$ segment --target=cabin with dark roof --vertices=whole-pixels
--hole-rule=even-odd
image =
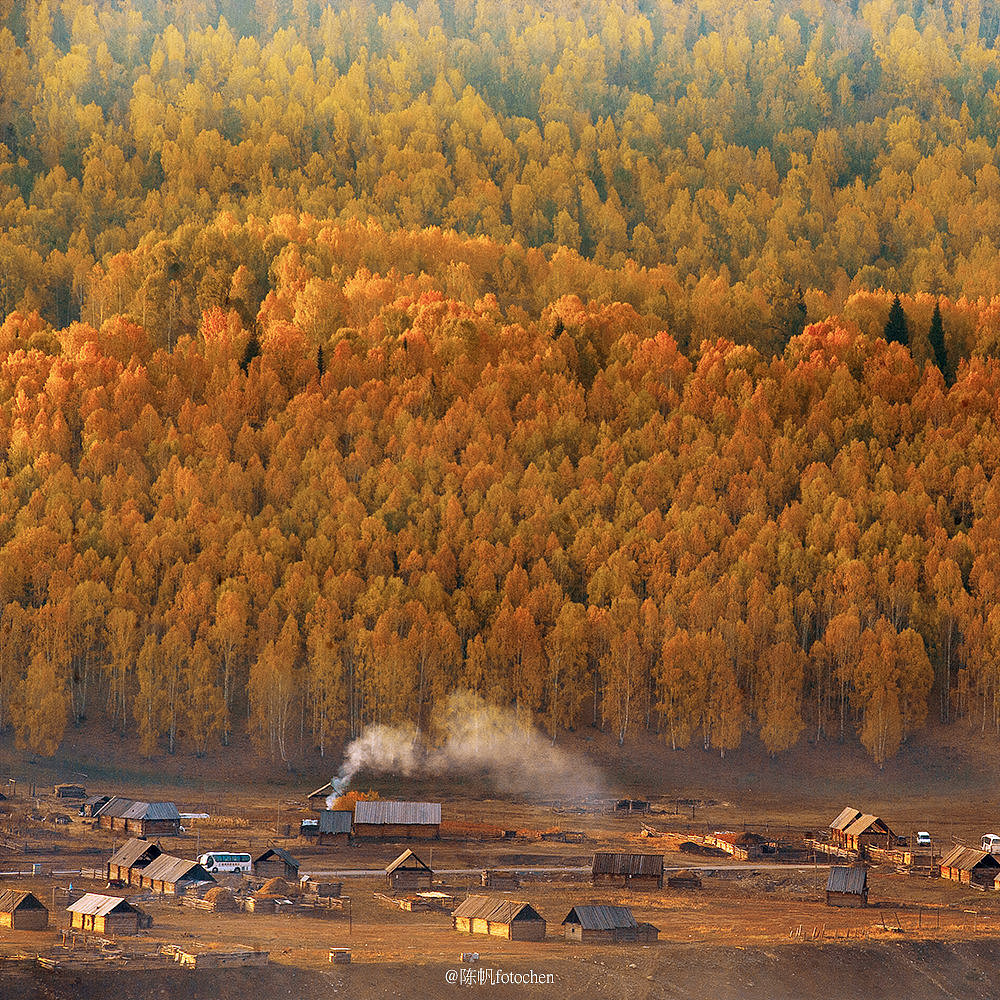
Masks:
[[[866,907],[868,903],[868,873],[866,867],[859,865],[853,866],[832,866],[829,873],[826,891],[826,905],[833,907]]]
[[[99,827],[123,831],[135,837],[146,838],[153,836],[176,836],[180,834],[180,816],[174,802],[145,802],[115,796],[111,798],[96,814]]]
[[[387,886],[393,889],[410,889],[421,888],[430,889],[434,872],[411,850],[407,849],[400,855],[385,869]]]
[[[621,852],[598,852],[594,854],[592,869],[592,881],[594,885],[616,886],[621,888],[644,889],[663,888],[664,864],[663,856],[658,854],[637,854]]]
[[[106,867],[106,875],[109,881],[140,885],[142,871],[153,861],[163,853],[158,844],[139,838],[131,838],[119,847],[110,858]]]
[[[300,862],[279,846],[271,846],[252,859],[252,870],[255,875],[267,878],[279,877],[292,882],[298,882],[300,866]]]
[[[351,835],[353,818],[353,813],[349,810],[323,810],[318,813],[317,846],[346,845]]]
[[[940,865],[941,877],[967,885],[975,884],[985,886],[992,885],[1000,867],[1000,858],[988,852],[967,847],[957,846],[942,858]]]
[[[435,839],[440,836],[441,814],[441,805],[436,803],[372,800],[356,802],[353,821],[353,837],[389,840],[402,839]]]
[[[488,935],[512,940],[531,941],[545,940],[546,922],[536,910],[525,901],[512,900],[501,896],[471,895],[452,912],[453,928],[463,933]]]
[[[314,811],[322,811],[328,809],[327,802],[328,798],[335,793],[331,782],[328,782],[307,795],[307,799],[310,808]]]
[[[658,928],[650,924],[637,922],[630,908],[622,906],[591,904],[574,906],[562,922],[565,940],[581,943],[649,943],[658,940]]]
[[[58,798],[63,798],[84,799],[86,796],[86,790],[84,786],[74,783],[61,783],[54,785],[54,795]]]
[[[33,931],[47,929],[49,915],[48,910],[34,894],[28,891],[10,889],[0,892],[0,928]]]
[[[78,811],[79,815],[88,818],[93,818],[110,800],[110,796],[103,795],[87,797],[80,806]]]

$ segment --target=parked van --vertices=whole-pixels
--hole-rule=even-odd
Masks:
[[[1000,854],[1000,835],[990,833],[982,836],[981,850],[994,854]]]
[[[919,847],[931,847],[932,841],[929,832],[925,831],[917,831],[916,836],[916,845]]]

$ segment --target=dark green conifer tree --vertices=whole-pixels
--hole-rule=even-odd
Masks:
[[[909,346],[909,337],[906,317],[897,293],[890,309],[887,322],[884,331],[884,337],[887,343],[899,343],[905,346]]]
[[[935,363],[947,383],[950,384],[950,374],[949,361],[943,333],[943,325],[939,302],[936,301],[929,332],[929,340],[934,356]]]

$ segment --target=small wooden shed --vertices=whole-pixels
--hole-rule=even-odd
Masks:
[[[106,875],[109,881],[114,881],[137,885],[141,885],[141,873],[148,865],[163,853],[159,845],[141,838],[130,838],[113,853],[106,866]]]
[[[356,838],[391,839],[437,839],[440,835],[441,807],[439,803],[373,800],[362,800],[355,804],[352,835]]]
[[[591,904],[575,906],[562,922],[565,940],[583,943],[648,943],[658,940],[658,929],[650,924],[637,922],[630,908],[614,905]]]
[[[145,914],[125,898],[93,893],[88,893],[66,908],[70,915],[72,928],[88,931],[99,934],[118,935],[133,935],[138,933]]]
[[[940,865],[941,877],[966,885],[974,883],[985,885],[993,884],[1000,867],[1000,858],[988,852],[976,849],[957,846],[943,858]]]
[[[86,790],[84,786],[73,783],[61,783],[54,786],[54,795],[58,798],[63,798],[84,799],[86,796]]]
[[[663,856],[658,854],[637,854],[621,852],[598,852],[594,854],[592,869],[592,884],[638,889],[663,888],[664,864]]]
[[[45,930],[48,925],[48,910],[34,894],[28,891],[16,890],[7,890],[0,893],[0,927],[16,930]]]
[[[844,835],[847,828],[863,815],[860,810],[853,807],[849,806],[843,809],[833,821],[829,824],[830,838],[832,844],[842,847],[846,846],[845,836]]]
[[[317,846],[340,845],[347,845],[352,829],[353,813],[349,810],[321,810],[318,815],[319,824],[317,836]]]
[[[252,860],[252,869],[254,874],[266,878],[280,877],[289,881],[298,882],[300,862],[279,846],[271,846]]]
[[[142,870],[140,880],[141,887],[163,895],[177,895],[182,894],[194,885],[208,883],[216,884],[216,879],[198,862],[179,858],[162,853]]]
[[[775,843],[762,835],[750,832],[736,832],[727,831],[715,833],[707,838],[709,845],[717,847],[739,860],[749,860],[757,858],[768,852],[773,853],[776,849]]]
[[[331,795],[335,795],[332,782],[328,782],[307,795],[307,799],[310,808],[314,811],[322,811],[327,810],[327,801]]]
[[[545,939],[546,922],[532,906],[524,901],[513,900],[498,896],[482,895],[471,895],[452,912],[453,928],[464,933],[489,935],[511,940],[540,941]]]
[[[387,886],[394,889],[430,888],[433,877],[433,872],[412,850],[407,849],[385,869]]]
[[[856,865],[852,866],[832,866],[829,873],[826,891],[826,904],[832,907],[866,907],[868,903],[868,872],[865,866]]]
[[[81,804],[79,808],[79,815],[89,818],[96,816],[99,811],[110,801],[110,796],[103,795],[87,797]]]

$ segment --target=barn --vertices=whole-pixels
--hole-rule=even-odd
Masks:
[[[215,878],[198,862],[179,858],[165,854],[161,854],[141,871],[140,887],[164,895],[181,895],[194,885],[201,883],[216,883]]]
[[[347,844],[352,830],[353,813],[349,810],[321,810],[318,815],[318,821],[317,844],[321,846],[341,844]]]
[[[832,907],[866,907],[868,903],[868,874],[866,866],[854,865],[856,866],[832,866],[829,873],[826,891],[826,904]]]
[[[300,862],[282,848],[275,846],[271,846],[252,860],[252,869],[254,874],[265,878],[281,877],[287,881],[298,882]]]
[[[637,922],[630,908],[622,906],[593,904],[573,907],[562,923],[565,939],[581,943],[644,943],[655,942],[658,938],[659,929],[650,924]]]
[[[141,885],[141,872],[153,861],[163,853],[159,845],[140,838],[131,838],[115,851],[106,865],[106,875],[109,881],[113,881]]]
[[[535,909],[526,902],[488,895],[471,895],[452,912],[453,927],[460,932],[474,934],[484,934],[513,940],[534,941],[545,940],[546,922]]]
[[[387,886],[394,889],[430,888],[433,876],[432,870],[411,850],[407,849],[385,869]]]
[[[846,843],[844,837],[845,830],[858,819],[862,816],[861,812],[853,807],[849,806],[843,809],[838,815],[829,825],[830,837],[831,843],[837,846],[846,847]]]
[[[87,893],[66,909],[70,914],[70,924],[72,928],[100,934],[117,935],[128,935],[137,934],[145,914],[130,903],[125,898],[93,893]]]
[[[7,890],[0,893],[0,927],[16,930],[45,930],[48,925],[48,910],[32,892],[18,890]]]
[[[592,869],[592,884],[638,889],[663,888],[664,856],[656,854],[638,854],[619,852],[598,852],[594,854]]]
[[[435,839],[440,836],[441,814],[441,805],[437,803],[374,800],[357,802],[354,810],[353,834],[354,838],[395,839]]]
[[[863,814],[843,830],[844,847],[849,850],[859,852],[866,847],[878,847],[887,849],[896,846],[897,838],[885,822],[877,816],[870,814]]]
[[[115,796],[111,798],[96,814],[99,827],[115,830],[121,830],[133,836],[143,838],[151,836],[175,836],[180,834],[180,815],[174,803],[170,802],[145,802]]]
[[[941,877],[964,884],[993,885],[1000,866],[1000,858],[990,853],[976,849],[957,846],[942,859],[940,867]]]

